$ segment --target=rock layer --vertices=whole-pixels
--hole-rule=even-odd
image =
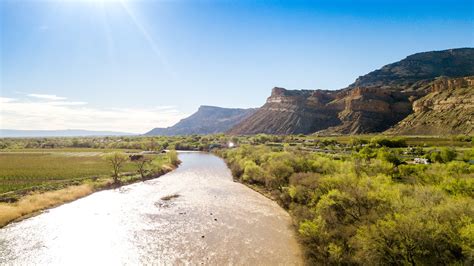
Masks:
[[[254,134],[259,133],[282,134],[307,134],[317,132],[321,134],[354,134],[382,132],[397,124],[413,112],[413,103],[434,91],[449,91],[453,88],[470,81],[462,79],[451,79],[447,77],[454,78],[474,75],[474,48],[462,48],[442,51],[428,52],[412,55],[398,62],[390,64],[357,79],[354,83],[343,89],[335,91],[319,90],[286,90],[282,88],[274,88],[271,95],[260,109],[227,132],[233,134]],[[452,132],[465,132],[465,127],[458,127]],[[453,116],[449,119],[462,121]],[[444,94],[438,97],[449,97]],[[439,79],[440,75],[447,78]],[[442,110],[434,109],[435,112]]]
[[[474,134],[474,76],[469,77],[451,79],[443,78],[438,79],[430,86],[431,92],[413,103],[413,113],[386,132],[393,134],[424,135],[437,134],[435,135],[452,134]]]
[[[267,100],[267,102],[252,115],[245,119],[235,127],[228,132],[231,134],[254,134],[258,133],[281,134],[297,134],[301,133],[306,134],[332,126],[336,125],[340,122],[337,116],[337,112],[342,108],[335,105],[329,108],[328,103],[332,102],[336,97],[337,92],[318,90],[313,91],[309,90],[287,90],[279,87],[273,88],[271,96]]]

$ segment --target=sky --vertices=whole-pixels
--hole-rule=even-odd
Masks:
[[[474,1],[438,0],[323,0],[317,1],[177,0],[0,0],[0,129],[68,129],[111,130],[138,133],[143,133],[155,127],[167,127],[197,110],[200,105],[247,108],[262,106],[274,86],[290,89],[340,89],[352,83],[357,77],[417,52],[474,46]]]

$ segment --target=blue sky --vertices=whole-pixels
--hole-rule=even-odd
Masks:
[[[54,129],[75,128],[143,132],[156,126],[168,126],[197,109],[200,104],[228,107],[257,107],[263,104],[273,86],[279,86],[291,89],[337,89],[345,87],[361,75],[417,52],[474,46],[474,1],[399,1],[369,0],[359,1],[337,0],[305,1],[205,1],[177,0],[173,1],[131,0],[0,0],[1,57],[0,62],[1,113],[0,128],[37,129]]]

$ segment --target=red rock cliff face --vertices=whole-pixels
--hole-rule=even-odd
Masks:
[[[332,91],[314,90],[288,90],[276,87],[272,91],[271,95],[263,106],[255,113],[229,131],[230,134],[254,134],[258,133],[281,134],[297,134],[301,133],[306,134],[332,126],[341,123],[337,116],[338,108],[328,108],[328,104],[336,98],[336,92]]]
[[[411,113],[411,103],[409,99],[410,93],[404,93],[397,90],[374,88],[363,88],[359,87],[350,91],[344,98],[345,107],[343,111],[339,112],[338,116],[341,121],[341,125],[327,129],[327,133],[351,134],[355,134],[375,132],[380,132],[387,129]]]
[[[411,103],[409,99],[410,94],[397,91],[385,90],[377,88],[363,88],[359,87],[348,91],[299,90],[288,90],[281,88],[274,88],[271,95],[263,106],[256,112],[228,132],[232,134],[253,134],[260,133],[283,134],[296,134],[300,133],[307,134],[329,129],[328,133],[354,134],[372,132],[379,132],[385,130],[407,116],[412,110]]]
[[[316,132],[328,134],[356,134],[382,132],[395,125],[415,111],[417,112],[436,105],[439,111],[448,106],[441,101],[434,102],[424,97],[429,93],[450,91],[454,88],[472,86],[474,80],[461,78],[465,76],[474,75],[474,48],[463,48],[414,54],[398,62],[393,63],[358,78],[355,82],[344,89],[336,91],[314,90],[288,90],[281,88],[274,88],[271,95],[259,110],[231,129],[228,133],[235,134],[254,134],[259,133],[282,134],[312,133]],[[445,75],[452,78],[439,78]]]

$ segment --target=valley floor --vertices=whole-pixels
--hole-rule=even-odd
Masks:
[[[132,162],[128,162],[124,167],[122,175],[119,182],[114,182],[110,175],[110,167],[102,157],[108,152],[79,149],[66,151],[62,150],[47,150],[49,151],[34,150],[7,152],[0,153],[0,163],[2,170],[0,177],[0,228],[11,222],[16,221],[33,216],[43,210],[57,206],[83,197],[102,190],[115,188],[144,180],[136,171]],[[166,155],[158,155],[154,160],[154,171],[148,175],[146,179],[156,178],[176,168],[177,163],[168,163]]]

